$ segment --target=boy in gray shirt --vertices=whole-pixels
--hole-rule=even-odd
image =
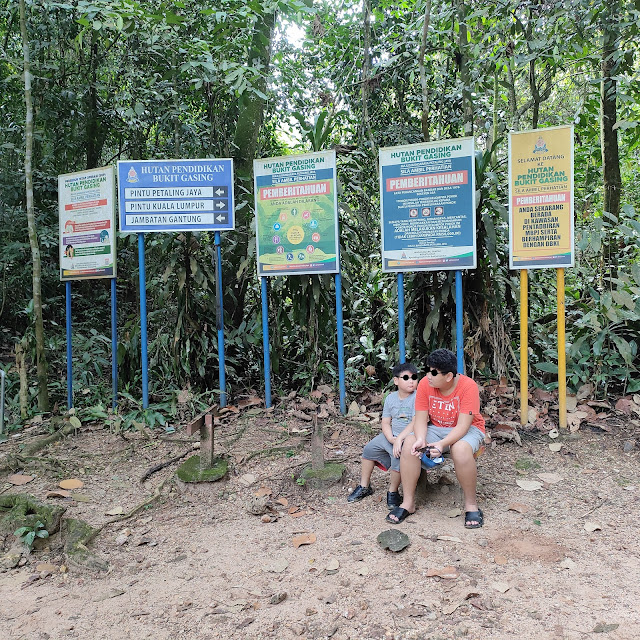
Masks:
[[[400,473],[400,455],[404,439],[413,432],[415,409],[415,393],[418,382],[417,368],[412,363],[402,363],[395,366],[392,371],[397,390],[388,395],[384,404],[382,418],[382,432],[365,445],[362,456],[361,477],[360,483],[348,497],[348,502],[357,502],[373,493],[370,483],[372,471],[376,465],[384,471],[391,469],[389,487],[387,494],[387,508],[393,509],[402,503],[402,497],[398,491],[401,480]]]

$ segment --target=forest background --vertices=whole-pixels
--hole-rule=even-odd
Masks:
[[[367,386],[381,387],[398,357],[396,276],[381,273],[377,148],[472,135],[476,141],[478,268],[463,275],[466,371],[479,379],[519,376],[519,276],[508,269],[507,132],[573,123],[575,128],[576,266],[566,271],[567,373],[570,390],[591,381],[596,396],[640,390],[638,347],[640,336],[640,172],[639,40],[640,2],[579,0],[432,1],[218,0],[214,2],[56,1],[8,0],[0,5],[0,150],[0,365],[6,373],[9,423],[66,403],[64,285],[59,282],[57,176],[130,159],[232,157],[236,167],[236,231],[222,234],[227,380],[230,396],[262,387],[262,342],[259,283],[256,274],[252,182],[252,159],[327,148],[337,149],[347,390],[352,397]],[[154,417],[169,414],[181,390],[190,389],[195,407],[217,400],[218,373],[213,233],[148,234],[146,238],[151,402]],[[337,381],[334,283],[329,275],[269,279],[271,356],[276,393]],[[75,404],[99,416],[111,399],[109,283],[101,280],[72,283]],[[453,272],[418,272],[406,275],[407,356],[419,363],[436,346],[456,347]],[[122,411],[140,409],[141,379],[137,242],[134,234],[118,236],[118,363]],[[530,384],[551,389],[557,386],[555,271],[530,270]]]

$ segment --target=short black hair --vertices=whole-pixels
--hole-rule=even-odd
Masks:
[[[449,373],[457,374],[457,357],[453,352],[447,349],[441,348],[430,353],[427,359],[427,368],[434,368],[444,374]]]
[[[409,362],[405,362],[397,364],[393,367],[392,372],[393,377],[399,377],[402,372],[407,371],[413,374],[418,374],[418,370],[416,366]]]

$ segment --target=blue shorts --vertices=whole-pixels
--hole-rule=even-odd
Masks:
[[[465,441],[470,445],[474,454],[477,452],[484,443],[485,435],[481,430],[474,426],[471,426],[465,436],[460,439],[460,441]],[[427,442],[436,442],[443,439],[445,437],[451,432],[451,428],[439,427],[429,423],[427,434]],[[443,454],[449,452],[449,447],[445,447]],[[428,469],[431,468],[423,464],[422,464],[423,469]]]

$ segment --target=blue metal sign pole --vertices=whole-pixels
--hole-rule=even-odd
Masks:
[[[343,319],[342,301],[341,280],[341,274],[336,272],[335,277],[336,303],[337,329],[338,365],[340,403],[341,413],[346,415],[346,397],[345,378],[344,355],[344,342]]]
[[[111,322],[112,344],[112,407],[114,410],[117,406],[117,326],[117,311],[116,282],[116,278],[111,278]]]
[[[398,272],[397,277],[398,305],[398,317],[399,339],[399,362],[404,363],[406,358],[405,347],[405,316],[404,293],[404,283],[403,272]]]
[[[66,280],[65,285],[66,311],[66,329],[67,351],[67,401],[68,409],[73,408],[73,393],[72,370],[72,341],[71,318],[71,282]]]
[[[464,373],[464,348],[463,325],[463,304],[462,281],[462,275],[460,270],[456,270],[455,273],[456,321],[456,340],[457,368],[459,373]]]
[[[264,359],[265,400],[266,409],[271,407],[271,391],[270,368],[269,336],[268,325],[268,311],[267,288],[267,277],[260,277],[261,283],[262,320],[263,343]]]
[[[149,404],[148,393],[148,356],[147,333],[147,321],[146,288],[145,257],[144,237],[144,233],[138,233],[138,249],[139,271],[140,305],[141,331],[141,349],[142,379],[143,409],[147,409]]]
[[[219,376],[220,398],[220,407],[226,407],[227,401],[225,371],[224,332],[224,313],[223,300],[222,277],[222,270],[220,232],[217,230],[214,234],[214,241],[216,253],[215,261],[216,263],[216,285],[217,309],[217,316],[216,320],[218,343]]]

